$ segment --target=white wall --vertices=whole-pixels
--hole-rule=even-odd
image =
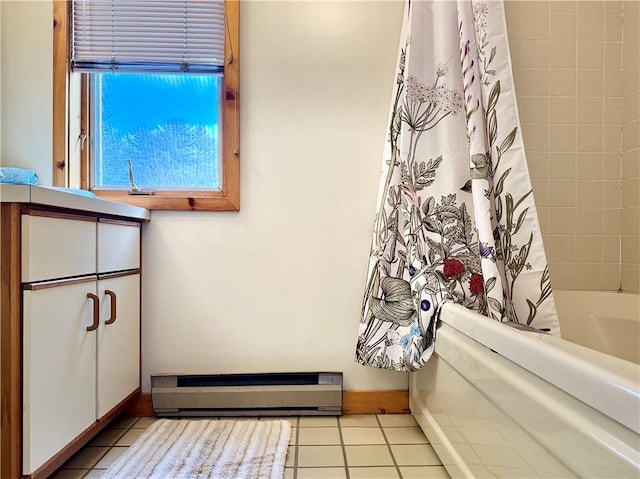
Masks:
[[[1,60],[3,55],[2,44],[2,4],[0,4],[0,167],[2,164],[2,160],[1,162],[2,154],[2,109],[2,62]]]
[[[2,135],[0,154],[0,165],[11,166],[32,169],[37,172],[41,184],[50,185],[52,181],[52,69],[52,1],[12,0],[0,0],[0,7],[2,11],[0,23],[1,37],[0,68],[2,73],[0,92]]]
[[[406,389],[408,375],[357,366],[353,359],[392,88],[403,6],[402,1],[380,2],[367,1],[333,2],[323,0],[295,2],[242,1],[241,6],[241,212],[233,213],[155,212],[143,233],[143,388],[149,391],[149,374],[162,372],[201,373],[328,370],[344,371],[347,390]],[[52,50],[51,1],[2,1],[2,163],[37,170],[42,184],[51,184],[51,56]]]
[[[250,2],[241,3],[241,211],[237,213],[201,213],[155,212],[144,232],[143,365],[143,389],[148,390],[148,375],[161,372],[215,373],[331,370],[344,371],[347,390],[406,389],[408,375],[362,367],[353,360],[388,115],[403,6],[402,2]]]

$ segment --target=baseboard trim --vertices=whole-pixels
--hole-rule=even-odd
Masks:
[[[343,415],[364,414],[404,414],[409,413],[409,394],[407,390],[384,390],[380,391],[343,391]],[[154,417],[154,412],[150,393],[142,393],[136,398],[135,398],[127,409],[127,413],[131,416],[144,417]]]
[[[380,391],[343,391],[343,415],[364,414],[404,414],[409,413],[409,394],[408,390],[384,390]]]
[[[152,402],[151,393],[141,393],[129,406],[126,411],[126,414],[133,417],[154,417],[155,415],[153,409]]]

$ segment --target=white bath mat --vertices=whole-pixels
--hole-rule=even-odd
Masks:
[[[102,479],[192,479],[201,478],[230,479],[281,479],[284,474],[284,466],[291,430],[290,422],[282,420],[267,421],[247,420],[238,421],[226,420],[173,420],[163,419],[155,422],[102,475]]]

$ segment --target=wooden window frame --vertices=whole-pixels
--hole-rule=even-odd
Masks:
[[[154,194],[149,196],[129,195],[127,190],[92,190],[96,195],[103,199],[125,203],[153,210],[210,211],[240,211],[240,178],[239,131],[240,127],[239,68],[239,0],[225,0],[226,21],[225,64],[223,83],[222,137],[223,141],[220,169],[222,182],[221,188],[208,190],[187,191],[183,190],[154,190]],[[80,88],[72,87],[70,66],[71,0],[54,0],[53,16],[53,185],[62,187],[77,186],[86,190],[90,190],[90,164],[88,140],[89,125],[88,104],[88,74],[73,74],[80,75]],[[71,121],[78,122],[75,129],[70,126]],[[79,129],[80,136],[70,133]]]

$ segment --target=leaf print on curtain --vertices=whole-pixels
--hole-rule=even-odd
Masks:
[[[473,0],[448,1],[428,0],[406,3],[397,71],[389,122],[389,133],[383,161],[380,190],[356,352],[356,362],[369,366],[410,372],[421,367],[433,353],[437,312],[442,302],[452,300],[498,321],[516,321],[559,335],[559,329],[544,250],[525,155],[514,92],[503,7],[500,1],[481,2]]]

